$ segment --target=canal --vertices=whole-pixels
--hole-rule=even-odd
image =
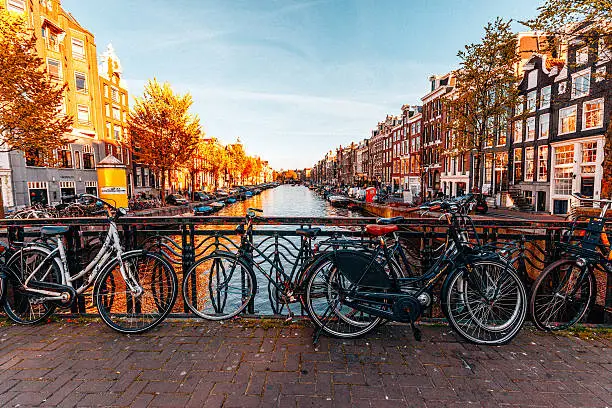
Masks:
[[[244,201],[239,201],[224,208],[215,215],[224,216],[244,216],[249,207],[263,209],[263,216],[292,216],[315,217],[337,216],[356,217],[361,216],[360,213],[341,208],[334,208],[322,197],[311,190],[304,186],[283,184],[275,188],[265,190],[260,194],[252,197]]]

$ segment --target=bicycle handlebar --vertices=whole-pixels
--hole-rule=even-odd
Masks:
[[[572,196],[577,199],[581,201],[598,202],[608,204],[612,204],[612,200],[604,199],[598,199],[590,198],[578,192],[574,192],[576,193],[572,193]]]

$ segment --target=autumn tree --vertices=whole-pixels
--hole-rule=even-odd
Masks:
[[[192,97],[189,93],[182,95],[175,93],[168,82],[161,84],[154,78],[146,84],[143,96],[135,99],[135,105],[129,116],[129,127],[132,146],[137,152],[140,162],[155,172],[161,175],[161,198],[163,203],[165,196],[165,183],[170,171],[185,164],[191,157],[198,144],[201,131],[198,116],[191,114],[189,110],[193,103]]]
[[[212,177],[214,181],[214,189],[218,189],[218,180],[220,175],[225,173],[228,160],[227,152],[225,147],[221,146],[215,138],[208,141],[204,146],[202,154],[204,162],[204,168]]]
[[[458,54],[460,61],[460,68],[454,72],[456,83],[454,90],[445,101],[445,105],[449,119],[445,129],[451,134],[448,150],[456,154],[469,152],[474,156],[473,186],[482,189],[481,167],[483,160],[483,151],[488,139],[506,131],[509,112],[519,102],[519,92],[514,69],[520,58],[517,52],[517,36],[510,30],[511,22],[499,18],[485,26],[485,33],[481,42],[467,45]]]
[[[237,142],[237,143],[228,145],[226,148],[227,150],[227,163],[226,168],[228,173],[230,177],[231,184],[236,184],[238,178],[242,176],[242,172],[246,163],[246,154],[241,143]]]
[[[546,0],[544,4],[538,8],[538,15],[533,19],[523,22],[529,29],[542,31],[547,35],[550,51],[554,55],[570,42],[579,42],[588,46],[593,53],[607,52],[608,56],[612,56],[612,0]],[[604,150],[603,175],[601,197],[612,197],[612,112],[609,117]],[[608,86],[600,97],[606,98],[606,105],[612,98],[612,87]],[[612,81],[612,76],[609,72],[602,75],[604,80]]]

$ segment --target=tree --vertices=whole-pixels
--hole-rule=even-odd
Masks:
[[[161,175],[161,199],[164,203],[166,177],[172,169],[183,165],[187,162],[198,145],[201,130],[198,116],[188,112],[193,102],[190,94],[180,95],[175,93],[168,82],[161,84],[154,78],[148,82],[145,87],[143,96],[135,99],[135,105],[129,117],[129,127],[132,146],[137,151],[140,162]]]
[[[227,152],[227,163],[226,168],[231,180],[232,185],[236,184],[237,178],[242,176],[242,172],[244,168],[246,159],[246,154],[241,143],[237,142],[237,143],[226,146]]]
[[[65,86],[58,85],[51,81],[45,72],[43,60],[36,55],[36,37],[27,28],[23,18],[0,7],[0,147],[2,151],[20,150],[26,153],[37,153],[37,157],[50,157],[53,150],[70,142],[63,135],[71,130],[72,118],[60,114],[60,108],[62,104]],[[4,217],[4,207],[2,194],[0,191],[0,217]]]
[[[538,8],[538,15],[533,19],[522,22],[531,29],[543,31],[547,35],[549,46],[553,55],[570,41],[583,43],[595,52],[607,50],[608,55],[612,54],[612,0],[546,0],[544,4]],[[601,197],[612,197],[612,137],[612,112],[608,121],[604,151],[602,187]],[[603,96],[606,100],[607,105],[612,98],[612,89],[608,87]],[[612,79],[612,75],[608,71],[602,79],[608,80]]]
[[[512,108],[519,102],[519,91],[517,87],[517,78],[514,73],[514,69],[520,58],[517,52],[517,38],[510,28],[511,22],[499,18],[485,27],[485,35],[480,43],[466,45],[464,50],[459,51],[460,67],[454,74],[456,79],[455,89],[445,101],[448,118],[446,129],[452,134],[450,143],[447,147],[447,154],[458,154],[468,152],[474,154],[473,186],[482,189],[481,167],[484,149],[488,139],[501,132],[506,132],[507,120]]]
[[[219,144],[217,140],[213,138],[206,143],[203,150],[204,168],[212,177],[214,181],[214,189],[218,189],[218,180],[220,175],[225,172],[228,160],[226,149]]]

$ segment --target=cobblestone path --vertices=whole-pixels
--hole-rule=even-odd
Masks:
[[[423,326],[423,342],[416,342],[404,326],[387,325],[365,339],[345,341],[324,338],[316,351],[311,344],[311,329],[302,325],[286,326],[276,323],[239,320],[223,324],[198,321],[166,322],[153,332],[139,336],[121,336],[98,322],[82,323],[56,322],[36,327],[0,326],[0,407],[48,406],[251,407],[422,407],[574,406],[597,407],[612,406],[612,340],[601,336],[591,339],[540,334],[527,327],[509,346],[481,347],[459,341],[448,327]]]

